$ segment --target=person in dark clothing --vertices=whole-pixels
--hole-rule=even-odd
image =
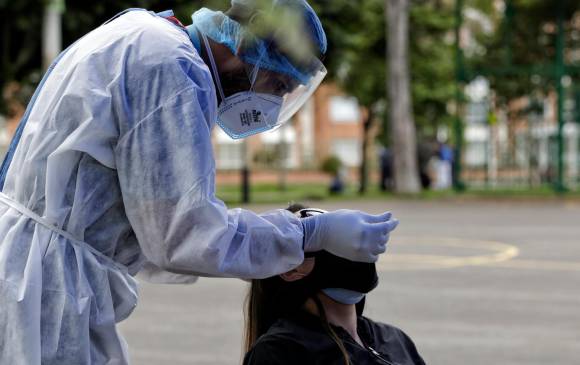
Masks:
[[[428,141],[424,141],[419,143],[417,148],[418,158],[418,162],[419,174],[421,185],[423,189],[430,189],[432,185],[432,178],[429,170],[430,161],[435,155],[435,150],[432,143]]]
[[[394,185],[393,178],[393,155],[391,149],[385,146],[381,151],[380,156],[380,169],[381,175],[379,185],[380,190],[384,192],[392,190]]]
[[[366,294],[377,286],[378,280],[375,264],[353,262],[322,251],[305,258],[304,263],[295,269],[280,275],[252,282],[246,305],[246,353],[243,365],[297,365],[340,365],[376,364],[385,365],[425,365],[410,337],[397,327],[373,321],[363,315]],[[288,209],[295,212],[302,218],[317,214],[325,214],[320,210],[303,208],[297,204]]]

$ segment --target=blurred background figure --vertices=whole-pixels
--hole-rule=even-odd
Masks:
[[[433,187],[437,190],[444,190],[452,188],[452,177],[453,155],[453,149],[445,142],[439,142],[437,151],[436,174],[435,183]]]
[[[30,82],[27,80],[23,82],[11,81],[3,85],[2,98],[6,112],[4,118],[3,117],[4,123],[2,130],[0,130],[0,152],[3,156],[6,148],[20,121],[25,112],[28,103],[34,91],[34,83]]]
[[[379,159],[380,167],[380,173],[379,186],[380,190],[384,192],[392,190],[393,186],[393,158],[391,149],[387,147],[381,147],[380,150],[380,155]]]
[[[435,180],[436,156],[436,152],[434,148],[433,143],[430,139],[422,139],[418,144],[417,150],[418,156],[418,162],[419,176],[421,184],[422,189],[427,190],[431,189],[434,178]]]

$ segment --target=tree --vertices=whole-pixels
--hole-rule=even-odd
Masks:
[[[548,2],[539,0],[505,0],[497,18],[495,29],[490,35],[480,37],[482,51],[467,60],[477,72],[466,72],[466,79],[482,74],[489,79],[494,95],[495,107],[504,110],[508,117],[508,161],[513,163],[516,159],[516,133],[523,125],[520,117],[530,115],[535,106],[535,100],[540,100],[552,92],[556,97],[556,117],[557,123],[556,138],[557,148],[554,180],[556,191],[565,191],[565,166],[564,151],[565,147],[564,128],[567,117],[565,111],[565,99],[569,97],[566,93],[580,93],[580,89],[573,90],[580,77],[580,66],[575,55],[578,48],[580,33],[580,3],[576,0],[560,0]],[[527,118],[527,128],[531,130],[534,118]],[[529,141],[533,140],[529,133]]]
[[[454,67],[453,58],[454,53],[452,33],[454,29],[453,3],[438,1],[415,1],[410,8],[410,56],[413,111],[419,139],[435,137],[438,126],[450,126],[453,121],[453,117],[448,110],[449,101],[455,97]]]
[[[325,60],[329,73],[328,78],[338,83],[345,92],[356,97],[364,108],[369,111],[363,122],[364,137],[362,147],[363,153],[366,157],[366,146],[372,142],[368,137],[368,131],[378,122],[383,125],[377,141],[387,146],[391,145],[391,120],[386,117],[386,111],[390,110],[386,87],[388,82],[385,61],[387,53],[387,29],[385,13],[385,0],[363,0],[355,2],[346,0],[318,0],[313,2],[321,18],[329,40],[329,51]],[[453,55],[453,39],[449,37],[454,27],[453,4],[446,1],[425,0],[413,2],[410,8],[410,49],[412,109],[419,135],[430,137],[434,136],[439,125],[450,125],[452,120],[447,108],[449,101],[453,99],[455,90]],[[360,169],[360,191],[364,192],[367,184],[366,173],[368,162],[364,157]]]
[[[38,0],[0,1],[0,90],[11,81],[19,81],[39,78],[30,76],[42,72],[41,35],[44,8],[40,6]],[[64,5],[64,12],[62,16],[62,46],[66,47],[88,32],[97,27],[117,13],[125,9],[133,7],[140,7],[155,11],[173,9],[178,17],[186,21],[195,9],[204,5],[217,8],[224,9],[229,5],[229,1],[223,0],[208,0],[195,3],[189,0],[105,0],[94,2],[90,2],[79,0],[65,0]],[[0,100],[0,113],[4,107],[2,98]]]
[[[369,133],[376,122],[382,120],[385,107],[386,95],[385,82],[386,74],[384,61],[386,49],[383,10],[383,0],[362,0],[355,2],[344,0],[313,1],[325,28],[329,43],[329,50],[325,60],[329,73],[329,79],[334,81],[348,94],[356,97],[359,103],[364,108],[363,132],[361,148],[361,163],[359,171],[359,193],[365,193],[368,186],[368,148],[371,142]]]
[[[388,51],[387,55],[389,80],[387,84],[389,101],[389,117],[391,128],[394,168],[394,175],[395,191],[402,193],[418,193],[421,188],[418,173],[418,163],[416,139],[416,131],[412,111],[409,65],[409,36],[408,24],[409,16],[409,0],[386,0],[386,9],[388,41]]]
[[[391,145],[392,119],[386,118],[385,111],[390,110],[387,98],[387,74],[385,64],[387,52],[387,30],[384,0],[310,0],[323,22],[329,41],[328,53],[324,62],[329,70],[329,79],[336,81],[345,92],[356,97],[363,108],[368,111],[363,122],[364,133],[362,147],[363,162],[360,168],[360,191],[365,192],[367,184],[367,146],[373,142],[369,137],[369,131],[378,123],[384,124],[378,141],[386,145]],[[419,135],[433,135],[437,125],[450,123],[446,105],[452,97],[454,89],[453,68],[453,50],[446,36],[453,25],[452,2],[445,0],[414,0],[410,8],[410,50],[412,111]],[[0,1],[0,15],[3,33],[0,84],[13,80],[23,80],[30,74],[41,69],[40,35],[37,30],[41,28],[42,10],[32,0],[23,0],[15,2]],[[84,34],[95,28],[120,10],[133,6],[159,11],[172,8],[185,24],[195,8],[204,5],[211,8],[224,9],[229,6],[230,0],[210,0],[193,3],[189,0],[105,0],[93,3],[77,0],[66,0],[66,7],[62,19],[64,48]],[[470,0],[488,3],[484,0]]]
[[[545,94],[554,89],[554,65],[557,49],[557,27],[556,20],[560,10],[564,18],[566,60],[574,59],[572,52],[578,49],[578,40],[580,36],[580,28],[577,21],[580,10],[580,3],[573,0],[544,1],[540,0],[505,0],[505,9],[495,16],[496,25],[494,31],[489,34],[480,34],[478,39],[482,46],[482,50],[468,59],[470,68],[476,71],[472,76],[480,72],[489,78],[491,87],[497,94],[497,103],[504,108],[511,100],[530,95],[535,91]],[[577,82],[580,74],[578,70],[570,75]]]

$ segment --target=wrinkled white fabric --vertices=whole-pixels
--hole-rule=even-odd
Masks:
[[[9,169],[3,192],[12,205],[0,200],[0,364],[126,364],[128,360],[123,341],[116,331],[115,323],[127,317],[136,304],[137,294],[132,276],[139,272],[155,281],[190,282],[198,275],[251,278],[264,278],[289,270],[302,262],[303,228],[298,218],[283,209],[259,215],[243,209],[229,210],[214,194],[215,167],[210,136],[216,117],[216,96],[210,73],[191,43],[186,33],[166,20],[143,11],[132,11],[88,34],[71,48],[58,63],[39,94]]]

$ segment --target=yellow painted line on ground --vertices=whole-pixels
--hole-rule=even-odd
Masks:
[[[561,271],[580,271],[580,261],[560,261],[538,260],[527,260],[517,259],[509,261],[493,263],[490,266],[505,268],[523,269],[538,270]]]
[[[441,246],[453,248],[471,249],[481,251],[488,251],[492,253],[488,254],[467,256],[454,256],[447,253],[444,255],[422,254],[404,254],[388,253],[382,256],[377,265],[377,270],[381,271],[400,270],[413,270],[436,269],[452,268],[464,266],[476,266],[489,265],[507,261],[515,257],[520,253],[517,247],[502,242],[448,237],[426,237],[399,237],[393,238],[394,244],[401,245]]]
[[[382,255],[377,265],[377,271],[446,269],[469,266],[486,266],[515,269],[565,271],[580,271],[580,261],[533,260],[519,259],[513,259],[521,253],[516,246],[496,241],[479,240],[449,237],[438,237],[418,236],[416,237],[399,237],[393,238],[393,244],[400,245],[407,245],[411,247],[424,246],[446,247],[450,248],[443,255],[406,253],[389,253]],[[490,252],[491,253],[466,256],[456,256],[452,255],[454,248],[461,248],[463,253],[467,249]]]

